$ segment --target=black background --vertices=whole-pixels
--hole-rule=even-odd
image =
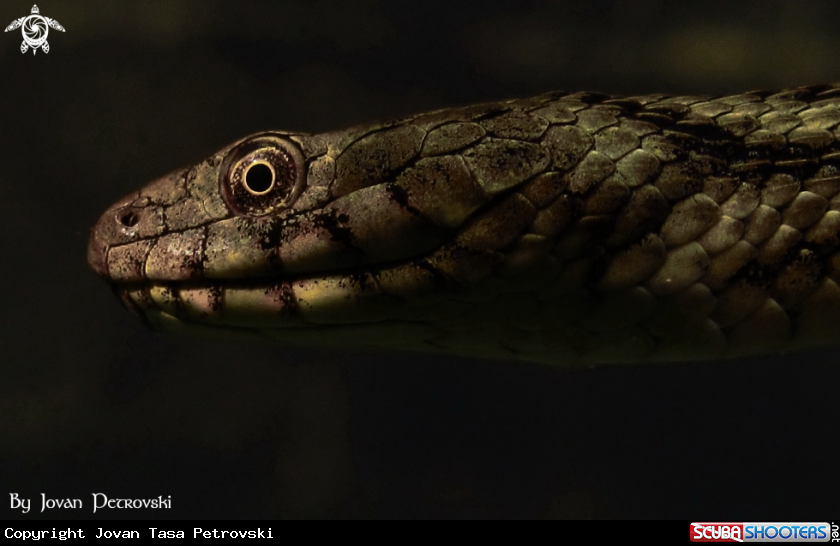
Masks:
[[[840,372],[835,351],[733,361],[568,371],[525,364],[389,353],[348,353],[184,339],[145,331],[85,265],[88,230],[109,204],[168,171],[193,163],[246,134],[270,128],[317,132],[449,106],[532,95],[559,88],[625,94],[649,92],[722,94],[840,80],[840,4],[833,1],[462,1],[148,1],[44,0],[40,13],[60,21],[67,33],[49,31],[50,54],[20,54],[20,30],[0,36],[0,518],[39,518],[9,510],[9,495],[82,498],[85,510],[46,513],[52,517],[91,517],[91,492],[132,499],[172,495],[172,510],[100,512],[97,517],[247,518],[410,517],[680,518],[698,520],[832,519],[840,515],[840,474],[836,470]],[[12,0],[0,6],[0,26],[29,13],[32,4]]]

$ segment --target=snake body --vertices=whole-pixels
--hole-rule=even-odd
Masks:
[[[163,177],[108,208],[92,232],[87,258],[95,271],[112,283],[124,304],[156,328],[308,344],[389,347],[568,364],[696,359],[747,355],[836,343],[840,334],[840,86],[822,85],[777,92],[753,92],[727,97],[663,96],[614,97],[595,93],[560,93],[445,110],[323,134],[265,132],[236,142],[198,164]]]

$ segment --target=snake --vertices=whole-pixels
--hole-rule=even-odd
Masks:
[[[446,109],[319,134],[269,130],[239,140],[194,165],[165,175],[107,208],[91,232],[87,257],[91,268],[111,285],[124,306],[154,329],[225,338],[274,341],[285,345],[413,351],[549,363],[563,366],[718,359],[813,348],[838,343],[840,333],[840,83],[724,96],[617,96],[592,92],[553,92],[534,97]]]

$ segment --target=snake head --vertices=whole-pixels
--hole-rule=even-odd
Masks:
[[[335,339],[339,329],[358,342],[360,330],[369,324],[376,345],[399,343],[407,330],[426,340],[434,330],[429,324],[466,307],[450,296],[484,297],[491,292],[479,287],[480,296],[465,295],[465,288],[475,287],[506,261],[501,249],[514,246],[519,235],[534,219],[534,208],[527,199],[509,190],[547,169],[550,154],[538,143],[492,137],[475,119],[510,111],[509,107],[493,105],[445,111],[319,135],[266,132],[237,141],[192,167],[172,172],[109,207],[94,227],[88,249],[88,261],[95,272],[112,284],[125,305],[159,327],[194,326],[243,331],[277,339],[294,327],[296,340],[329,326]],[[391,326],[392,336],[382,335]]]

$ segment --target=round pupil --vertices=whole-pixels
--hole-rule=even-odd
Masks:
[[[267,165],[260,163],[250,166],[245,175],[245,183],[248,189],[255,193],[262,193],[267,191],[270,189],[273,182],[273,174],[271,170]]]

